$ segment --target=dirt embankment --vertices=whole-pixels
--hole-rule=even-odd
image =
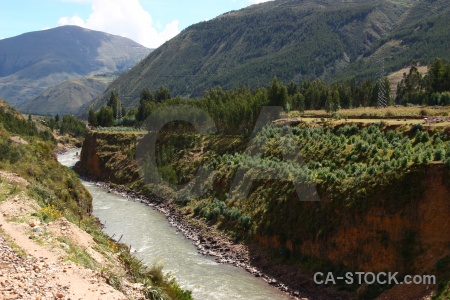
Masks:
[[[28,196],[26,190],[29,183],[15,174],[0,171],[0,299],[129,299],[144,299],[142,287],[124,280],[120,291],[108,284],[103,272],[107,271],[116,274],[118,278],[125,275],[125,271],[114,253],[98,246],[90,235],[63,217],[57,217],[55,212],[49,207],[46,211],[38,205],[36,201]],[[55,220],[46,224],[41,222],[39,215],[43,213],[55,214]]]

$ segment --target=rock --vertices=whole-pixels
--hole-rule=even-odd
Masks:
[[[37,273],[41,271],[41,267],[35,264],[33,267],[33,270]]]
[[[70,248],[69,245],[65,244],[67,243],[62,242],[61,241],[60,246],[65,249],[69,249]]]
[[[60,299],[64,297],[64,294],[60,293],[56,293],[55,297],[56,295],[56,298]]]

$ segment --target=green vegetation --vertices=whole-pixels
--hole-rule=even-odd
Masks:
[[[58,114],[54,117],[50,117],[44,118],[40,120],[42,124],[49,128],[52,133],[56,130],[59,135],[69,135],[75,138],[81,138],[85,136],[87,131],[86,124],[72,115],[64,115],[62,120]],[[45,132],[49,133],[46,130]]]
[[[224,14],[214,19],[191,26],[151,54],[134,68],[116,80],[111,85],[93,105],[96,110],[106,103],[112,90],[120,90],[127,108],[139,106],[140,93],[145,88],[155,90],[161,86],[167,86],[173,94],[191,98],[200,97],[212,87],[219,86],[226,90],[241,87],[257,88],[269,84],[275,75],[285,85],[292,81],[299,82],[320,78],[328,84],[335,80],[356,80],[357,85],[362,84],[364,80],[378,78],[383,58],[387,73],[402,69],[417,59],[423,66],[432,63],[435,57],[450,58],[448,52],[450,37],[447,29],[449,8],[445,0],[429,1],[425,0],[411,1],[384,0],[380,1],[353,1],[344,3],[337,1],[302,1],[280,0],[275,3],[269,2]]]
[[[199,219],[228,233],[238,241],[257,242],[260,237],[266,237],[270,242],[260,246],[270,252],[274,261],[296,266],[310,272],[327,270],[338,272],[357,269],[370,258],[357,247],[343,250],[347,256],[352,257],[344,266],[330,264],[326,256],[336,245],[335,236],[353,226],[362,226],[359,220],[374,209],[382,211],[386,218],[397,217],[422,201],[427,188],[424,184],[430,171],[436,172],[445,168],[445,161],[450,161],[450,140],[447,128],[431,127],[420,124],[391,126],[382,122],[374,123],[369,124],[343,124],[334,126],[330,123],[302,123],[290,126],[270,124],[262,129],[252,140],[250,151],[253,155],[245,151],[249,141],[242,130],[240,134],[231,134],[224,131],[211,135],[198,135],[191,127],[178,123],[170,123],[159,133],[156,149],[156,162],[163,179],[172,184],[184,184],[193,179],[200,169],[212,172],[209,177],[191,185],[204,192],[200,197],[194,196],[190,189],[172,190],[165,183],[143,185],[137,174],[137,167],[134,161],[134,146],[138,138],[135,133],[91,132],[86,149],[95,144],[101,162],[107,162],[102,174],[114,182],[127,185],[149,195],[166,195],[168,199],[177,198],[183,214]],[[379,243],[402,263],[394,270],[406,272],[411,269],[420,249],[417,229],[405,226],[402,236],[398,239],[394,234],[381,230],[359,238],[362,245]],[[300,202],[292,183],[295,180],[308,186],[315,186],[321,202]],[[250,185],[250,191],[246,199],[237,198],[230,190],[238,169],[246,171],[243,180],[238,181],[236,189],[241,190]],[[371,287],[369,294],[374,297],[388,287]],[[307,245],[315,242],[323,252],[308,252]],[[264,174],[280,174],[281,180],[264,178]],[[450,183],[444,175],[434,180]],[[412,222],[416,219],[413,212],[410,217],[404,216]],[[354,285],[345,289],[357,289]],[[309,197],[301,193],[300,197]]]
[[[47,131],[40,132],[37,130],[35,125],[32,121],[17,117],[17,113],[10,108],[0,103],[0,130],[6,131],[11,134],[24,135],[22,136],[41,138],[45,140],[50,140],[54,137]]]
[[[42,129],[38,130],[33,122],[26,120],[18,113],[0,99],[0,169],[17,174],[28,181],[29,185],[26,190],[29,196],[36,200],[41,207],[35,215],[43,222],[50,222],[62,216],[92,235],[93,239],[102,247],[113,247],[128,272],[127,276],[130,281],[143,283],[148,291],[157,290],[158,299],[192,299],[190,292],[182,290],[174,280],[168,276],[164,275],[159,267],[146,267],[131,254],[127,246],[111,240],[102,230],[98,221],[92,214],[92,200],[91,196],[81,183],[77,174],[69,168],[64,167],[55,160],[53,149],[55,142],[50,132]],[[68,244],[72,260],[87,267],[94,268],[95,264],[84,249],[74,247],[68,240],[63,241]],[[51,120],[60,125],[60,130],[76,130],[78,122],[73,116],[64,116],[61,121],[58,116]],[[13,138],[15,134],[20,135],[22,141]],[[109,273],[111,283],[115,275]],[[148,294],[149,299],[154,299]]]
[[[443,105],[450,105],[450,62],[443,62],[440,58],[436,58],[434,62],[429,68],[427,73],[425,76],[420,73],[418,69],[418,64],[415,60],[411,66],[410,70],[408,74],[403,74],[403,78],[398,85],[396,100],[397,103],[406,105],[407,104]]]
[[[420,125],[402,129],[406,132],[385,129],[383,122],[366,127],[347,125],[339,128],[313,127],[305,126],[291,128],[271,125],[261,130],[255,140],[257,145],[263,152],[255,156],[249,156],[244,153],[230,153],[217,156],[216,149],[208,149],[218,141],[213,136],[203,143],[205,156],[213,156],[208,159],[204,157],[193,162],[199,167],[202,162],[209,161],[207,168],[215,171],[214,178],[208,180],[214,187],[209,196],[194,205],[196,215],[204,217],[209,221],[219,221],[223,218],[229,221],[235,221],[246,214],[252,220],[250,233],[273,233],[282,234],[287,239],[296,239],[300,236],[311,236],[320,230],[325,236],[336,226],[328,217],[326,227],[322,228],[315,218],[304,216],[299,225],[296,221],[276,223],[280,216],[285,220],[290,214],[271,209],[276,197],[276,203],[292,203],[292,198],[295,193],[289,181],[296,179],[301,181],[312,181],[318,185],[322,197],[349,212],[370,208],[373,194],[388,183],[393,181],[402,180],[424,163],[433,162],[443,163],[450,156],[449,147],[449,137],[444,133],[437,131],[431,135]],[[158,156],[166,158],[157,160],[167,170],[171,166],[179,178],[185,182],[193,178],[195,167],[186,165],[192,163],[189,153],[197,153],[201,145],[197,142],[183,144],[193,148],[176,151],[176,145],[170,143],[176,138],[166,138]],[[238,168],[243,168],[252,172],[274,172],[283,175],[287,182],[278,182],[268,186],[266,181],[256,180],[249,200],[241,202],[227,201],[231,183]],[[249,229],[239,222],[235,222],[228,228],[236,232]],[[406,204],[398,199],[395,203],[388,204],[401,206]],[[282,160],[285,155],[292,157],[289,161]],[[400,198],[409,201],[407,195]],[[300,208],[302,203],[296,213],[304,210]],[[249,184],[243,180],[240,184]],[[314,222],[309,225],[307,220]],[[175,156],[171,153],[180,153]],[[259,151],[255,148],[250,150]]]
[[[266,88],[259,88],[251,90],[243,87],[228,91],[224,91],[221,87],[213,88],[206,92],[204,97],[186,100],[179,97],[172,98],[169,90],[165,87],[161,87],[153,94],[147,87],[141,91],[139,109],[130,109],[126,116],[124,108],[119,114],[117,108],[122,106],[121,101],[116,93],[112,92],[108,106],[102,107],[99,112],[95,113],[92,107],[89,111],[89,124],[93,126],[108,127],[114,124],[114,108],[115,106],[116,125],[131,126],[140,126],[152,113],[171,105],[185,104],[200,108],[213,118],[221,133],[250,134],[260,110],[264,106],[282,106],[286,112],[299,111],[301,116],[313,116],[317,113],[310,111],[322,109],[328,116],[341,117],[350,116],[337,113],[342,109],[351,109],[355,107],[378,107],[379,84],[384,84],[389,105],[392,105],[389,82],[386,77],[383,82],[368,79],[359,84],[354,80],[336,81],[328,85],[322,79],[316,79],[312,81],[306,80],[299,84],[292,81],[288,86],[284,85],[275,77],[270,85]],[[448,103],[440,101],[450,93],[450,88],[443,84],[440,88],[441,94],[431,93],[429,98],[422,92],[418,98],[422,102],[430,102],[426,99],[438,99],[443,106]],[[411,117],[407,114],[394,115],[391,111],[381,110],[368,113],[364,112],[359,115],[360,118],[371,117]],[[412,107],[412,103],[405,103],[402,99],[404,92],[404,80],[399,85],[397,100]],[[415,117],[423,117],[429,113],[422,109]],[[379,112],[384,112],[381,116]]]
[[[124,116],[126,120],[127,116],[126,115],[126,111],[125,107],[123,107],[118,94],[114,91],[113,91],[108,101],[107,105],[102,107],[97,113],[91,107],[89,110],[88,119],[89,125],[94,127],[98,126],[103,127],[112,127],[116,122],[118,126],[122,124],[126,125],[126,121],[122,122]]]

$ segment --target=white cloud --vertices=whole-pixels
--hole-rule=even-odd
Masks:
[[[151,14],[142,7],[138,0],[90,0],[92,12],[86,21],[78,16],[66,17],[59,18],[58,26],[67,25],[76,25],[90,29],[102,31],[130,38],[143,45],[150,48],[156,48],[179,33],[179,22],[175,20],[167,24],[158,31],[158,24],[154,24]],[[64,0],[75,2],[85,2],[89,0]]]
[[[86,27],[86,25],[83,19],[78,16],[74,16],[70,17],[63,17],[59,19],[57,24],[60,26],[67,25],[74,25],[82,27]]]

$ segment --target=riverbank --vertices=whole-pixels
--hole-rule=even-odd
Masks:
[[[26,192],[29,185],[27,181],[16,174],[0,171],[0,249],[0,299],[103,299],[107,300],[140,299],[145,299],[143,285],[132,283],[125,279],[125,271],[116,253],[99,246],[89,234],[63,217],[58,217],[56,212],[52,208],[44,209],[40,207],[36,200],[27,196]],[[45,223],[38,217],[48,212],[56,217],[52,222]],[[113,274],[122,281],[120,290],[114,288],[110,280]]]
[[[223,264],[229,264],[247,271],[254,276],[264,281],[276,289],[282,292],[291,299],[336,299],[336,297],[343,299],[351,298],[350,295],[341,292],[337,292],[327,288],[319,287],[313,283],[312,278],[305,275],[299,276],[299,272],[292,273],[292,270],[288,270],[281,267],[273,269],[274,273],[280,274],[280,277],[270,275],[270,270],[266,269],[261,269],[253,264],[254,258],[250,257],[248,246],[241,243],[237,243],[223,233],[216,229],[208,226],[200,221],[195,219],[189,218],[182,211],[173,201],[164,201],[163,199],[155,197],[150,198],[127,188],[127,187],[104,182],[96,182],[95,185],[112,193],[128,200],[144,204],[163,214],[171,226],[173,227],[186,238],[192,241],[200,254],[211,257],[218,263]],[[286,278],[284,271],[291,275],[291,282],[295,282],[293,286],[298,286],[301,288],[294,288],[283,283],[279,278]],[[260,265],[264,265],[262,252],[258,257],[262,260]]]
[[[273,126],[260,134],[268,146],[263,160],[255,162],[236,152],[246,142],[235,136],[217,136],[161,135],[161,151],[156,157],[164,160],[161,172],[165,180],[174,184],[186,182],[197,168],[204,166],[215,171],[204,182],[212,187],[200,198],[193,197],[183,203],[173,202],[175,212],[169,207],[164,210],[189,225],[188,234],[197,230],[196,235],[208,246],[199,250],[218,252],[223,257],[222,246],[214,237],[223,231],[233,237],[228,241],[239,241],[248,247],[237,255],[243,255],[243,262],[272,279],[272,286],[282,281],[292,292],[301,291],[306,296],[321,298],[323,294],[342,298],[355,298],[365,286],[357,284],[333,286],[328,289],[311,283],[315,271],[339,273],[352,271],[381,272],[388,270],[406,274],[434,273],[438,263],[448,255],[448,236],[443,228],[448,224],[448,181],[446,165],[442,161],[442,150],[438,149],[446,144],[448,135],[443,132],[428,132],[422,126],[390,129],[381,123],[368,126],[350,125],[336,128],[310,127],[281,128]],[[164,186],[144,186],[139,176],[139,167],[135,157],[136,135],[112,134],[92,131],[87,135],[77,168],[82,172],[98,180],[124,186],[150,197],[154,195],[150,189],[155,189],[164,199],[172,199],[171,194]],[[292,140],[300,145],[310,159],[310,170],[318,176],[317,187],[321,202],[299,201],[289,181],[259,180],[254,184],[246,201],[233,201],[228,194],[237,170],[248,163],[259,168],[276,164],[279,153],[278,143]],[[364,294],[365,298],[373,299],[381,295],[389,286],[370,285]],[[400,147],[395,141],[400,141],[410,151],[407,158],[388,150]],[[302,166],[292,166],[294,174],[303,175]],[[368,145],[367,138],[380,141],[379,145]],[[183,149],[180,143],[189,137],[188,149]],[[280,172],[292,168],[289,164],[279,166]],[[332,291],[332,288],[347,291],[350,295]],[[431,294],[437,287],[422,290]],[[326,167],[336,165],[339,172]],[[128,193],[124,187],[119,187],[119,192]],[[287,129],[293,136],[284,137]],[[175,155],[168,163],[163,159]],[[370,176],[374,172],[383,176]],[[157,199],[149,199],[153,202],[162,202]],[[240,181],[242,188],[247,183]]]

